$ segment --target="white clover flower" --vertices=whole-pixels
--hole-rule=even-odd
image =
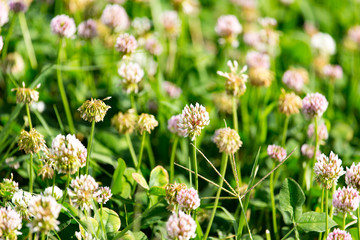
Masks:
[[[269,145],[267,148],[267,153],[269,157],[280,162],[284,160],[286,158],[287,154],[285,149],[280,146],[276,145]]]
[[[197,209],[200,205],[200,199],[198,193],[198,191],[193,188],[188,188],[190,189],[182,189],[178,192],[176,196],[176,200],[179,205],[180,210],[184,211],[188,211]]]
[[[140,66],[138,63],[132,62],[127,63],[129,64],[123,63],[122,63],[118,70],[118,73],[122,78],[121,82],[125,90],[128,94],[132,93],[138,93],[139,89],[138,85],[143,78],[144,76],[144,71]]]
[[[334,40],[330,35],[326,33],[319,32],[315,34],[314,34],[311,39],[311,44],[312,48],[318,52],[321,55],[327,56],[335,54],[336,50],[336,44]]]
[[[331,232],[329,234],[326,240],[352,240],[351,234],[345,231],[346,230],[341,230],[338,228],[335,229]]]
[[[115,30],[116,31],[123,31],[129,28],[130,25],[130,21],[128,16],[124,8],[123,7],[116,4],[107,4],[101,16],[101,21],[107,26]]]
[[[164,81],[163,83],[163,87],[165,91],[170,98],[177,98],[181,95],[182,91],[182,89],[178,87],[173,83],[168,81]]]
[[[53,187],[47,187],[44,191],[44,196],[52,196],[57,200],[58,200],[63,197],[63,192],[59,187],[55,186],[54,185],[54,190]]]
[[[249,51],[246,55],[246,63],[250,68],[254,68],[259,67],[269,69],[270,67],[270,58],[268,54],[263,53],[255,51]]]
[[[191,216],[186,214],[180,210],[178,214],[174,213],[170,216],[166,224],[166,228],[168,235],[169,239],[188,240],[196,237],[195,231],[197,226],[195,221],[194,220]]]
[[[309,93],[311,94],[307,94],[302,103],[303,105],[303,111],[306,117],[311,118],[315,117],[316,116],[321,117],[326,110],[328,106],[328,102],[324,96],[322,94],[318,93]]]
[[[110,188],[106,186],[107,187],[99,187],[97,191],[95,193],[96,199],[97,197],[96,201],[99,203],[106,204],[110,199],[112,195],[111,190]]]
[[[219,42],[221,44],[229,43],[230,44],[234,47],[238,47],[239,43],[237,39],[238,35],[242,32],[242,26],[235,15],[223,15],[218,18],[217,23],[215,27],[215,31],[218,35],[220,37]]]
[[[1,207],[0,210],[0,239],[10,240],[14,239],[16,240],[17,239],[17,235],[21,235],[22,234],[19,230],[21,229],[22,225],[22,220],[20,214],[18,213],[14,210],[9,207],[5,208],[6,207]]]
[[[138,44],[134,36],[127,33],[122,33],[124,34],[121,34],[117,37],[115,47],[117,51],[126,54],[130,54],[134,52],[138,46]]]
[[[178,36],[180,32],[181,26],[181,22],[179,17],[176,11],[164,11],[162,15],[162,23],[165,31],[169,36],[174,37]]]
[[[314,166],[314,171],[316,175],[316,180],[320,183],[325,187],[329,189],[334,185],[337,185],[338,178],[343,175],[345,174],[345,172],[342,166],[341,167],[342,161],[338,157],[338,155],[337,155],[332,152],[331,152],[328,158],[325,154],[321,154],[321,155],[317,157],[317,161]]]
[[[230,59],[227,63],[228,67],[230,68],[230,72],[226,72],[218,71],[217,72],[218,75],[223,77],[227,79],[225,84],[226,90],[229,95],[236,96],[240,96],[244,94],[246,90],[246,83],[248,79],[248,75],[244,73],[248,70],[246,64],[239,72],[238,69],[239,66],[237,61],[230,61]]]
[[[212,139],[219,149],[220,152],[224,152],[227,154],[233,154],[242,146],[242,142],[238,133],[234,130],[228,127],[224,128],[223,128],[216,130],[214,135]]]
[[[96,22],[92,19],[88,19],[88,20],[81,22],[78,27],[78,33],[79,37],[85,39],[89,40],[92,39],[96,37],[98,33],[97,32],[97,27]]]
[[[358,191],[355,189],[351,187],[344,187],[342,188],[338,188],[338,190],[334,192],[333,199],[333,204],[336,213],[341,212],[345,214],[350,213],[356,210],[359,206],[360,201],[360,197]]]
[[[70,186],[68,189],[68,193],[70,197],[71,201],[71,202],[74,206],[78,207],[82,210],[85,210],[84,209],[88,211],[93,208],[91,202],[96,199],[96,192],[98,189],[98,184],[95,180],[94,178],[89,175],[81,175],[80,177],[78,176],[74,179],[71,181]]]
[[[14,194],[12,198],[12,202],[15,206],[15,210],[20,213],[20,215],[24,218],[28,218],[29,216],[28,207],[32,197],[31,193],[23,191],[24,190],[20,190]]]
[[[149,31],[151,28],[151,21],[146,17],[138,17],[134,18],[131,24],[131,25],[134,29],[135,33],[138,35],[142,35]]]
[[[184,137],[186,133],[186,131],[180,129],[178,124],[180,123],[181,119],[181,114],[179,114],[171,117],[168,121],[168,130],[172,133],[176,134],[181,137]]]
[[[298,92],[302,91],[302,90],[304,86],[309,80],[308,72],[305,69],[301,68],[292,68],[284,72],[282,79],[283,83],[289,88]]]
[[[321,144],[328,139],[328,131],[326,126],[324,123],[320,123],[317,130],[318,134],[318,138]],[[309,125],[308,129],[307,134],[309,138],[313,138],[314,136],[315,129],[315,125],[313,123]]]
[[[55,17],[51,20],[51,25],[50,23],[51,29],[51,31],[55,34],[61,37],[64,37],[69,38],[73,37],[76,31],[76,26],[73,18],[71,18],[68,16],[63,14]]]
[[[346,170],[345,181],[347,185],[352,187],[358,190],[360,190],[360,164],[359,162],[356,166],[355,163],[352,163],[351,167],[349,169],[347,166]]]

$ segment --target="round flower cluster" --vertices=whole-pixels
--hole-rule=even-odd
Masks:
[[[60,173],[69,174],[73,174],[77,172],[80,167],[84,167],[86,163],[87,151],[83,144],[73,135],[69,134],[65,137],[64,135],[58,134],[52,142],[52,146],[50,149],[49,159],[54,163],[54,168]]]
[[[95,194],[96,198],[97,196],[96,200],[98,203],[105,204],[108,202],[112,195],[111,190],[110,188],[106,186],[107,187],[99,187]]]
[[[92,200],[96,200],[97,198],[98,183],[96,182],[94,178],[89,175],[81,175],[80,177],[78,176],[77,175],[76,179],[73,179],[70,184],[70,188],[68,188],[68,193],[71,199],[71,203],[75,206],[80,208],[82,210],[86,209],[88,211],[93,208],[92,204]]]
[[[24,150],[26,154],[32,154],[37,153],[41,150],[46,150],[46,144],[44,138],[44,136],[38,132],[35,128],[32,128],[29,132],[22,130],[20,134],[18,142],[19,148],[19,150]]]
[[[44,160],[44,164],[43,165],[40,169],[38,173],[38,176],[41,176],[43,180],[46,179],[50,179],[52,178],[54,174],[54,170],[53,168],[54,162],[53,162],[49,160]]]
[[[40,85],[39,85],[34,89],[28,88],[25,87],[25,83],[23,81],[22,86],[22,87],[15,88],[10,91],[16,91],[16,102],[19,103],[25,103],[30,104],[39,100],[39,92],[35,90],[36,89],[40,87]]]
[[[157,38],[153,36],[146,38],[145,45],[145,49],[151,53],[151,54],[156,56],[160,55],[163,51],[163,48],[161,44]]]
[[[181,22],[178,15],[176,11],[164,11],[162,17],[162,23],[166,33],[170,36],[173,37],[175,37],[179,35],[181,26]]]
[[[177,197],[178,193],[182,190],[187,189],[187,186],[184,184],[179,184],[176,183],[172,184],[167,184],[165,188],[166,194],[165,199],[167,200],[168,204],[173,205],[177,205]]]
[[[178,214],[174,213],[170,216],[166,224],[166,228],[168,235],[169,238],[171,239],[188,240],[196,237],[195,230],[196,232],[197,225],[196,223],[191,216],[181,211],[180,210]]]
[[[328,56],[335,54],[336,50],[336,44],[334,40],[330,35],[326,33],[319,32],[315,34],[314,34],[311,39],[311,45],[314,50],[321,55]]]
[[[322,142],[328,139],[328,131],[326,126],[324,123],[320,123],[317,130],[318,134],[318,138],[321,144]],[[307,133],[308,137],[310,138],[314,137],[315,127],[315,126],[313,123],[309,125]]]
[[[352,187],[358,190],[360,190],[360,163],[356,165],[353,163],[349,169],[348,166],[346,170],[345,181],[347,185]]]
[[[238,63],[237,61],[233,61],[233,62],[229,60],[227,64],[230,69],[230,73],[226,72],[217,71],[217,74],[225,78],[226,78],[226,82],[225,86],[226,88],[226,92],[230,95],[239,97],[240,96],[244,94],[246,90],[246,84],[248,77],[245,73],[247,69],[247,65],[243,67],[239,73],[238,70]]]
[[[78,33],[79,37],[84,39],[88,40],[92,39],[96,37],[98,33],[97,32],[97,27],[96,22],[92,19],[88,19],[88,20],[81,22],[78,27]]]
[[[8,17],[9,11],[8,6],[5,1],[0,1],[0,27],[1,27],[7,23],[9,19]]]
[[[287,94],[283,88],[281,91],[282,92],[279,98],[278,104],[279,110],[282,113],[288,116],[295,114],[298,114],[300,110],[302,107],[302,102],[301,98],[294,93],[292,92]]]
[[[111,124],[115,127],[118,132],[122,134],[131,134],[134,130],[136,125],[137,117],[134,109],[130,109],[125,113],[120,112],[114,116],[111,120]]]
[[[251,68],[249,72],[249,76],[251,84],[255,86],[260,86],[269,87],[274,79],[274,73],[268,69],[264,68]]]
[[[219,149],[219,152],[223,152],[227,154],[233,154],[242,146],[242,142],[238,133],[234,130],[228,127],[224,128],[223,128],[216,130],[214,135],[212,139]]]
[[[180,121],[178,124],[180,131],[184,131],[185,135],[185,137],[189,136],[193,142],[195,138],[201,134],[201,130],[210,123],[209,114],[206,110],[206,108],[198,103],[196,103],[194,107],[194,105],[190,104],[190,106],[186,105],[182,112]]]
[[[182,89],[178,87],[174,84],[168,81],[164,81],[163,84],[164,91],[165,91],[170,98],[177,98],[181,95],[182,91]]]
[[[66,15],[62,14],[57,16],[52,19],[50,24],[51,30],[53,33],[61,37],[64,37],[69,38],[73,37],[76,31],[76,26],[74,21],[75,20]]]
[[[93,122],[93,121],[98,122],[103,121],[104,117],[107,112],[111,107],[105,104],[102,100],[96,99],[91,98],[91,100],[86,100],[78,110],[80,113],[81,118],[86,121]],[[103,99],[106,100],[110,99],[110,97]]]
[[[14,193],[15,193],[19,190],[17,182],[13,181],[13,174],[11,174],[11,178],[10,179],[6,178],[3,179],[3,182],[0,183],[0,196],[5,202],[12,199]]]
[[[320,183],[325,187],[329,189],[334,185],[337,185],[338,178],[346,173],[341,165],[343,161],[337,157],[339,156],[337,155],[332,152],[331,152],[329,156],[328,158],[325,154],[321,154],[321,155],[317,157],[317,161],[314,166],[314,171],[316,175],[316,180]]]
[[[146,17],[138,17],[134,18],[131,24],[132,28],[133,28],[135,33],[138,35],[143,35],[148,32],[151,28],[151,21]]]
[[[360,44],[360,25],[358,25],[351,27],[348,31],[348,35],[350,39],[354,42],[358,44]]]
[[[246,55],[246,64],[251,68],[255,68],[257,67],[269,69],[270,67],[270,58],[268,54],[261,53],[256,51],[249,51]]]
[[[182,189],[177,193],[176,200],[179,205],[180,210],[184,211],[188,211],[197,209],[200,205],[200,199],[197,190],[194,189],[194,188],[191,188],[187,189]]]
[[[9,4],[9,9],[14,12],[16,13],[23,12],[27,11],[28,7],[28,3],[24,0],[11,0],[7,3]]]
[[[346,230],[341,230],[338,228],[335,229],[331,232],[329,234],[327,238],[327,240],[352,240],[351,234],[345,231]]]
[[[63,192],[59,187],[55,186],[53,187],[55,188],[51,187],[47,187],[44,191],[44,196],[52,196],[57,200],[58,200],[63,197]]]
[[[303,105],[303,111],[306,117],[307,116],[308,118],[312,118],[316,116],[319,117],[321,117],[326,110],[328,106],[328,102],[324,96],[322,94],[318,93],[309,93],[311,94],[307,94],[302,103]]]
[[[115,47],[117,51],[126,54],[130,54],[134,52],[138,46],[138,44],[134,36],[127,33],[122,33],[124,34],[121,34],[117,37]]]
[[[122,77],[121,81],[125,90],[128,94],[133,93],[138,93],[139,89],[139,85],[138,87],[139,82],[143,79],[144,75],[144,71],[143,70],[138,63],[130,62],[128,64],[124,63],[120,66],[118,70],[118,74]]]
[[[285,149],[277,145],[269,145],[267,148],[267,153],[269,157],[280,162],[284,160],[286,158],[287,154]]]
[[[185,131],[180,129],[178,125],[181,119],[181,114],[179,114],[171,117],[168,121],[168,130],[172,133],[176,134],[181,137],[184,137],[185,135]]]
[[[302,155],[303,155],[310,159],[313,158],[315,149],[315,147],[308,144],[303,144],[301,148],[301,151]],[[316,154],[316,157],[319,157],[320,155],[320,151],[318,150]]]
[[[60,213],[62,207],[53,197],[49,196],[36,196],[31,199],[29,206],[29,212],[33,217],[32,221],[28,225],[32,232],[40,232],[47,233],[52,230],[59,230],[58,224],[61,223],[57,219]]]
[[[9,207],[5,208],[6,207],[1,207],[0,210],[0,238],[8,240],[6,239],[12,240],[12,239],[16,240],[17,239],[17,235],[21,235],[22,234],[19,230],[21,229],[22,225],[22,220],[20,214],[18,213],[14,210]]]
[[[335,192],[333,196],[333,205],[337,213],[340,212],[346,214],[356,210],[359,206],[360,201],[360,197],[358,191],[355,189],[351,187],[344,187],[342,188],[338,188]]]
[[[238,42],[236,39],[238,35],[242,32],[242,26],[235,15],[224,15],[222,16],[221,16],[217,19],[217,23],[215,27],[215,32],[221,37],[219,41],[221,45],[222,44],[229,43],[234,47],[238,46]]]
[[[148,132],[150,134],[152,130],[153,130],[158,126],[158,122],[155,118],[154,115],[143,113],[138,117],[137,127],[141,135],[142,135],[144,131]]]
[[[324,76],[329,78],[329,79],[333,81],[337,79],[341,79],[343,76],[343,71],[341,66],[339,65],[332,65],[328,64],[323,67],[323,72]]]
[[[31,193],[23,191],[24,190],[20,190],[15,193],[14,194],[12,198],[12,202],[15,206],[15,210],[24,218],[29,218],[30,215],[28,211],[28,207],[32,197]]]
[[[103,11],[101,18],[102,23],[116,31],[122,31],[128,29],[130,25],[130,21],[128,16],[124,8],[123,7],[116,4],[108,4]]]
[[[224,113],[231,114],[233,111],[232,107],[233,105],[233,97],[225,93],[215,93],[213,96],[213,102],[219,111]]]
[[[290,69],[285,72],[282,78],[283,83],[288,87],[291,89],[296,91],[299,92],[303,89],[304,84],[308,83],[309,79],[309,76],[307,71],[303,68],[292,68],[294,69]]]

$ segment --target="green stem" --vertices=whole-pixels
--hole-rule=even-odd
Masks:
[[[277,240],[278,239],[279,239],[278,229],[277,229],[276,212],[275,204],[274,189],[274,173],[271,173],[270,178],[270,194],[272,210],[272,216],[273,226],[274,234]]]
[[[125,134],[125,136],[130,152],[134,165],[135,166],[137,166],[137,158],[132,144],[131,139],[129,134]]]
[[[52,188],[52,195],[54,198],[54,190],[56,179],[56,172],[54,171],[53,179]]]
[[[137,111],[135,100],[134,93],[131,93],[130,96],[131,106],[135,111],[136,113]]]
[[[343,216],[343,221],[342,230],[345,230],[346,228],[346,213],[344,213]]]
[[[155,159],[152,149],[150,138],[150,134],[147,134],[146,140],[145,147],[146,148],[149,160],[151,169],[153,169],[154,168],[156,163],[155,164]]]
[[[271,235],[269,230],[267,228],[265,233],[266,235],[266,240],[271,240]]]
[[[284,240],[288,238],[287,237],[296,229],[294,227],[280,240]]]
[[[325,206],[326,220],[325,218],[326,222],[326,224],[325,228],[326,226],[325,233],[325,237],[324,235],[325,239],[326,239],[329,233],[329,229],[327,228],[329,228],[328,215],[328,190],[326,187],[325,192]]]
[[[318,135],[318,118],[316,115],[314,119],[315,129],[315,133],[314,131],[315,137],[315,145],[314,154],[311,164],[311,168],[312,170],[316,161],[316,157],[319,146]],[[314,171],[311,171],[310,185],[310,189],[312,189],[313,183],[313,179]]]
[[[250,122],[249,118],[248,107],[248,98],[249,94],[250,93],[246,94],[241,98],[240,106],[241,110],[241,115],[243,127],[243,132],[248,133],[248,138],[250,135],[250,126],[249,122]]]
[[[28,120],[30,131],[32,128],[32,124],[30,112],[30,108],[28,103],[26,103],[26,109]]]
[[[57,61],[57,75],[58,85],[61,97],[63,103],[66,116],[69,126],[70,132],[72,134],[76,133],[75,132],[75,130],[73,121],[69,105],[65,91],[61,73],[60,64],[60,59],[61,51],[63,40],[61,37],[59,40],[58,52]]]
[[[237,133],[238,131],[238,123],[237,108],[237,104],[236,100],[237,100],[235,96],[233,96],[232,99],[232,104],[233,116],[234,128]]]
[[[45,233],[43,231],[41,234],[41,239],[44,240],[45,240]]]
[[[290,116],[286,115],[284,124],[283,129],[282,142],[281,146],[284,147],[285,147],[286,141],[287,131],[288,129],[289,117]]]
[[[225,176],[226,172],[228,157],[228,155],[227,154],[223,154],[223,156],[220,173],[221,174],[219,184],[218,190],[216,196],[214,205],[210,219],[204,236],[204,239],[207,239],[209,235],[211,228],[216,212],[218,205],[221,192]]]
[[[198,165],[197,160],[196,145],[196,137],[194,140],[193,155],[193,161],[195,176],[195,188],[198,192]]]
[[[85,172],[87,176],[88,174],[88,170],[90,163],[91,160],[90,159],[91,152],[93,139],[94,135],[95,123],[95,121],[92,121],[90,136],[87,147],[87,154],[86,167]]]
[[[16,20],[16,16],[14,15],[11,20],[5,40],[4,45],[2,51],[2,58],[3,62],[5,60],[7,56],[8,48],[11,37],[14,30]]]
[[[34,154],[30,153],[30,159],[29,174],[29,192],[32,193],[33,193],[33,155]]]
[[[179,140],[178,136],[175,136],[173,144],[171,153],[170,166],[170,181],[168,182],[173,183],[174,175],[174,165],[176,152],[176,148],[178,143],[178,138]]]
[[[357,227],[358,235],[358,239],[360,239],[360,205],[357,210]]]
[[[64,203],[67,196],[68,190],[68,189],[70,182],[71,177],[70,173],[68,173],[67,182],[66,183],[65,192],[62,200],[61,203],[62,205]]]
[[[171,77],[173,75],[174,65],[175,67],[176,54],[177,48],[176,37],[170,37],[169,40],[169,51],[167,65],[167,72],[169,77]]]
[[[136,172],[139,172],[141,167],[142,159],[143,151],[145,143],[146,136],[146,132],[143,132],[141,144],[139,153],[138,162],[136,169]]]
[[[324,194],[325,190],[323,187],[322,192],[321,199],[321,203],[320,210],[321,208],[320,212],[323,213],[324,211]],[[319,233],[319,238],[317,239],[321,240],[322,238],[322,232]]]
[[[31,38],[29,30],[27,24],[24,12],[20,12],[18,15],[21,29],[23,36],[25,44],[25,45],[28,55],[32,69],[36,69],[38,64],[36,58],[35,52],[33,47]]]
[[[333,219],[333,216],[334,208],[332,203],[330,206],[330,218]],[[335,189],[336,188],[335,183],[332,187],[331,193],[331,197],[334,195]]]
[[[100,207],[100,221],[101,227],[103,234],[103,235],[105,238],[106,240],[107,238],[107,234],[106,234],[104,225],[103,220],[103,216],[102,218],[103,214],[103,205],[101,202]]]

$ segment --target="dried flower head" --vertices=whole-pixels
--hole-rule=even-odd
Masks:
[[[105,204],[109,201],[112,195],[111,190],[110,188],[106,186],[107,187],[99,187],[97,190],[95,194],[96,198],[96,200],[98,203]]]
[[[0,27],[1,27],[7,23],[9,19],[8,14],[9,16],[9,9],[7,4],[6,1],[0,1]]]
[[[88,20],[81,22],[78,27],[78,33],[79,37],[83,39],[90,40],[94,38],[98,35],[96,22],[92,19],[88,19]]]
[[[49,160],[45,160],[44,164],[43,165],[40,169],[38,173],[38,176],[41,176],[43,180],[46,179],[52,179],[54,175],[54,162],[53,162]]]
[[[196,223],[190,215],[188,215],[181,211],[180,210],[178,214],[174,213],[170,216],[166,224],[166,228],[169,239],[175,239],[188,240],[192,238],[195,238],[196,236],[195,232],[197,227]]]
[[[129,28],[130,26],[130,21],[128,16],[124,8],[123,7],[116,4],[107,4],[101,16],[101,20],[104,24],[110,28],[115,30],[116,31],[123,31]]]
[[[325,142],[328,138],[328,131],[326,126],[324,123],[320,123],[317,130],[318,135],[318,139],[322,145],[323,143],[324,145],[324,140]],[[308,129],[307,134],[309,138],[313,138],[314,136],[315,129],[315,125],[313,123],[309,125]]]
[[[351,187],[345,187],[341,188],[339,187],[335,192],[333,196],[333,203],[332,201],[336,213],[340,212],[346,214],[346,213],[350,213],[356,210],[359,206],[360,201],[360,197],[358,191],[355,189]]]
[[[165,198],[167,201],[169,205],[176,205],[178,204],[177,200],[177,196],[180,191],[187,188],[185,184],[179,184],[175,183],[173,184],[167,184],[165,188],[166,194]]]
[[[148,32],[151,28],[151,22],[149,18],[145,17],[137,17],[135,18],[134,18],[131,24],[137,36],[138,35],[143,35]]]
[[[41,86],[39,85],[34,89],[29,88],[27,88],[25,87],[25,83],[23,82],[21,87],[16,88],[12,89],[12,91],[16,91],[16,102],[19,103],[25,103],[30,104],[39,100],[39,92],[36,90],[35,89],[37,89]]]
[[[60,213],[61,209],[61,204],[57,203],[54,197],[48,196],[36,196],[31,199],[29,206],[29,212],[33,217],[32,221],[28,225],[32,232],[38,232],[47,233],[52,230],[59,230],[58,224],[61,223],[57,219]]]
[[[324,76],[329,78],[331,81],[335,81],[337,79],[341,79],[343,76],[343,71],[341,66],[339,65],[332,65],[328,64],[323,67],[323,72]]]
[[[326,33],[319,32],[315,34],[314,34],[311,39],[311,45],[314,50],[319,54],[321,55],[328,56],[335,54],[336,50],[336,44],[334,40],[330,35]]]
[[[285,149],[280,146],[276,145],[269,145],[267,148],[267,153],[269,157],[275,160],[280,162],[284,160],[286,158],[287,154]]]
[[[255,51],[249,51],[246,55],[246,63],[250,68],[254,68],[259,67],[269,69],[270,67],[270,58],[268,54],[263,53]]]
[[[213,95],[213,102],[219,111],[224,113],[231,114],[233,111],[232,106],[233,97],[225,93],[217,93]]]
[[[20,150],[24,150],[26,154],[32,154],[37,153],[42,150],[44,150],[43,151],[47,149],[46,144],[44,138],[44,136],[38,132],[35,128],[32,128],[29,132],[22,130],[20,134],[18,142],[19,148]]]
[[[22,220],[20,214],[18,213],[14,210],[9,207],[1,207],[0,210],[0,238],[6,240],[15,240],[17,239],[17,235],[21,235],[22,234],[19,230],[21,229],[22,225]]]
[[[274,73],[268,69],[264,68],[251,68],[249,72],[249,78],[252,85],[256,86],[260,86],[269,87],[274,79]]]
[[[58,200],[63,197],[63,192],[59,187],[55,186],[53,187],[47,187],[44,191],[44,196],[51,196],[55,198],[57,200]]]
[[[359,192],[360,188],[360,163],[356,165],[354,164],[356,163],[352,163],[351,167],[349,169],[347,166],[346,170],[345,181],[347,185],[352,187],[358,190]]]
[[[172,133],[176,134],[181,137],[184,137],[185,135],[185,131],[180,129],[178,125],[181,119],[181,114],[179,114],[171,117],[168,121],[168,130]]]
[[[12,198],[12,202],[15,206],[15,210],[24,218],[29,218],[30,216],[29,212],[28,211],[28,207],[32,197],[31,193],[23,191],[24,190],[20,190],[15,193],[14,194]]]
[[[215,31],[220,38],[218,43],[223,44],[228,43],[234,47],[238,47],[238,42],[237,38],[238,36],[242,31],[242,26],[235,15],[224,15],[222,16],[221,16],[217,19],[217,23],[215,27]]]
[[[344,230],[340,230],[339,228],[335,228],[332,232],[328,233],[330,234],[328,235],[326,240],[352,240],[351,234],[347,232]]]
[[[279,111],[284,114],[288,116],[299,113],[301,108],[302,108],[302,102],[301,98],[294,93],[292,92],[290,93],[286,93],[284,89],[281,89],[281,92],[278,103]]]
[[[317,161],[314,166],[314,171],[316,175],[316,180],[321,184],[328,189],[330,189],[333,185],[337,185],[337,180],[338,182],[339,177],[345,174],[345,172],[342,166],[341,167],[342,161],[342,160],[338,158],[338,155],[337,155],[332,152],[331,152],[328,158],[325,154],[321,154],[321,155],[317,157]]]
[[[285,72],[282,78],[283,83],[289,88],[298,92],[302,91],[304,85],[309,82],[309,76],[307,71],[303,68],[291,68]]]
[[[244,66],[239,72],[238,69],[238,63],[237,61],[233,61],[233,62],[229,60],[227,63],[228,67],[230,68],[230,72],[225,72],[217,71],[217,74],[225,78],[226,78],[226,85],[225,83],[226,90],[229,95],[236,96],[238,97],[244,94],[246,90],[246,84],[248,77],[245,73],[247,69],[247,66]]]
[[[162,23],[165,31],[167,35],[168,35],[171,37],[176,37],[179,35],[181,26],[181,22],[179,17],[176,11],[164,11],[162,15]]]
[[[301,148],[301,151],[302,155],[303,155],[310,159],[313,158],[315,149],[315,147],[308,144],[303,144]],[[319,157],[321,153],[320,152],[318,149],[316,156],[317,157]]]
[[[91,100],[87,100],[77,109],[80,113],[81,118],[86,121],[93,122],[93,121],[98,122],[103,121],[104,117],[107,112],[111,107],[105,104],[103,100],[96,99],[91,98]],[[111,98],[112,97],[110,97],[103,99],[107,100]]]
[[[326,110],[328,106],[328,102],[324,96],[322,94],[318,93],[311,93],[306,95],[302,102],[303,106],[303,113],[304,113],[306,117],[311,118],[317,117],[321,117]]]
[[[52,19],[50,24],[52,32],[60,37],[72,38],[74,35],[76,31],[76,26],[73,18],[71,18],[68,16],[63,14],[57,16]]]
[[[117,37],[115,47],[117,51],[126,54],[130,54],[134,52],[138,46],[138,44],[134,36],[127,33],[122,33],[124,34],[121,34]]]
[[[28,5],[27,1],[23,0],[10,0],[8,1],[9,7],[9,9],[12,11],[16,13],[23,12],[27,11],[28,7]]]
[[[6,178],[4,178],[2,182],[0,184],[0,197],[6,202],[12,199],[13,195],[19,190],[17,182],[13,181],[13,175],[11,172],[11,176],[10,179]]]
[[[122,63],[118,70],[118,73],[122,78],[121,82],[127,94],[134,93],[138,93],[139,89],[139,84],[142,79],[143,79],[144,75],[144,71],[140,66],[138,63],[132,62],[128,62],[130,63]]]
[[[230,155],[234,154],[242,145],[242,142],[238,133],[234,130],[228,127],[224,128],[223,128],[216,130],[214,135],[212,138],[213,142],[216,144],[219,149],[219,152],[223,152]]]
[[[189,136],[193,142],[195,138],[201,134],[201,130],[210,123],[209,114],[206,110],[206,108],[198,103],[196,103],[194,107],[194,105],[190,104],[190,106],[186,105],[182,112],[180,121],[178,125],[180,130],[185,132],[185,137]]]
[[[142,135],[144,131],[148,132],[150,134],[152,130],[153,130],[158,126],[158,122],[155,118],[154,115],[143,113],[138,117],[137,127],[141,135]]]
[[[197,209],[200,205],[200,199],[198,193],[198,191],[193,188],[188,188],[190,189],[182,189],[177,193],[176,200],[179,205],[180,210],[188,212],[186,211],[188,211]]]
[[[111,120],[111,124],[115,127],[118,132],[122,134],[130,134],[134,131],[136,124],[137,121],[137,117],[134,109],[130,109],[125,113],[120,112],[114,116]]]
[[[178,87],[173,83],[172,82],[164,81],[163,83],[163,87],[165,91],[170,98],[177,98],[181,95],[182,91],[182,89]]]
[[[98,185],[95,180],[94,178],[89,175],[82,175],[79,177],[80,176],[75,177],[77,178],[72,180],[70,184],[70,188],[68,188],[68,193],[71,199],[71,201],[70,201],[74,206],[78,207],[82,210],[84,210],[88,211],[93,208],[92,203],[93,200],[96,200],[96,196],[95,194],[98,189]]]
[[[52,142],[52,146],[49,152],[49,158],[53,163],[56,170],[60,173],[69,174],[73,174],[77,172],[80,167],[84,167],[86,163],[87,151],[83,144],[73,135],[69,134],[65,137],[64,135],[58,134]]]

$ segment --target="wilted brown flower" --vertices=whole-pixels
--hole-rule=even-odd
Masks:
[[[288,116],[292,115],[293,114],[298,114],[300,110],[302,107],[302,102],[301,98],[294,93],[293,92],[289,93],[286,93],[284,89],[280,90],[282,91],[281,96],[280,94],[278,105],[279,103],[279,111],[284,114]]]
[[[158,122],[155,118],[154,115],[143,113],[139,116],[139,118],[137,123],[137,127],[141,135],[142,135],[144,131],[148,132],[150,134],[153,129],[158,126]]]
[[[251,68],[249,72],[249,76],[251,84],[255,86],[260,86],[269,87],[274,79],[274,73],[268,69],[264,68]]]
[[[39,100],[39,93],[36,89],[40,87],[40,84],[36,86],[36,88],[35,89],[27,88],[25,87],[25,83],[23,82],[21,87],[16,88],[12,89],[12,91],[16,91],[16,102],[19,103],[25,103],[30,104]]]
[[[136,125],[137,117],[137,116],[134,109],[130,109],[125,113],[120,112],[114,116],[111,120],[111,123],[119,133],[124,134],[131,134],[134,130]]]
[[[46,149],[46,144],[43,135],[42,135],[34,128],[32,128],[29,132],[22,130],[20,134],[18,142],[19,148],[20,150],[24,150],[26,154],[33,154]]]

